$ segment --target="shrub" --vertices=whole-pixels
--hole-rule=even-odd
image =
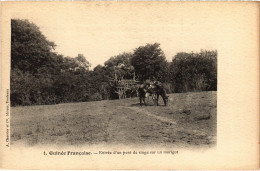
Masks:
[[[90,101],[101,101],[102,99],[102,94],[101,94],[98,92],[95,93],[90,96]]]

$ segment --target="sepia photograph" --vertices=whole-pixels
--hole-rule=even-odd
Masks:
[[[223,115],[231,116],[221,108],[219,113],[219,105],[224,106],[229,99],[225,97],[224,88],[230,89],[235,82],[223,81],[226,77],[234,78],[225,65],[235,65],[222,61],[232,59],[223,57],[230,54],[223,51],[223,47],[229,51],[232,46],[229,41],[236,43],[236,39],[229,32],[229,25],[236,24],[243,27],[247,21],[245,15],[238,13],[243,5],[233,3],[167,2],[6,2],[1,5],[2,11],[2,21],[7,29],[3,30],[8,40],[6,53],[1,52],[2,56],[2,65],[6,64],[7,69],[4,74],[6,87],[1,90],[4,94],[4,124],[1,128],[4,132],[4,147],[9,149],[11,154],[20,150],[20,156],[34,151],[43,158],[55,156],[59,164],[64,156],[77,156],[87,161],[87,157],[98,158],[105,155],[110,155],[116,157],[124,156],[134,161],[135,156],[152,156],[152,160],[162,157],[179,160],[190,152],[199,155],[217,151],[222,148],[223,136],[218,132],[232,131],[231,127],[227,126],[223,129]],[[114,169],[122,168],[127,169],[166,169],[174,169],[170,163],[161,168],[157,168],[153,164],[149,166],[143,161],[144,168],[137,165],[122,165],[107,167],[98,165],[84,166],[75,165],[65,166],[50,164],[50,169]],[[36,163],[27,165],[23,164],[21,168],[30,169],[34,168],[43,169],[43,163]],[[183,165],[180,161],[178,168],[204,168],[194,165]],[[256,3],[247,3],[248,10],[257,7]],[[238,22],[232,20],[234,16],[245,16]],[[213,160],[213,154],[208,160]],[[229,90],[232,95],[237,94]],[[11,55],[6,58],[5,54]],[[245,37],[242,33],[241,39]],[[219,145],[219,134],[221,141]],[[230,68],[230,72],[235,71]]]
[[[156,36],[158,32],[148,33],[151,41],[143,45],[138,45],[138,40],[134,41],[135,49],[124,52],[129,47],[128,43],[117,46],[122,37],[113,36],[102,37],[101,41],[108,42],[107,47],[95,42],[101,32],[106,31],[91,28],[97,26],[87,22],[81,24],[82,29],[68,32],[76,36],[81,35],[83,41],[71,47],[81,46],[78,53],[72,48],[68,50],[78,55],[74,57],[63,55],[61,47],[55,51],[55,42],[47,39],[38,26],[27,19],[11,19],[11,64],[10,93],[12,120],[11,125],[11,146],[23,142],[29,145],[46,144],[66,144],[73,145],[102,143],[106,144],[179,146],[184,147],[210,147],[216,144],[217,66],[217,50],[206,49],[195,52],[188,49],[175,53],[175,48],[165,49],[171,56],[166,56],[163,47],[157,39],[161,39],[167,45],[172,41],[166,31],[162,38]],[[88,39],[98,47],[94,50],[84,45],[84,39]],[[101,64],[95,65],[89,61],[98,59],[100,53],[104,53],[104,58],[100,59]],[[67,27],[62,30],[53,30],[54,34],[63,33]],[[64,40],[64,46],[70,47],[72,42]],[[131,42],[134,37],[124,38],[124,42]],[[121,29],[127,34],[131,34],[131,29]],[[121,53],[106,57],[105,54],[114,53],[121,51]],[[87,34],[97,34],[89,38]],[[207,47],[207,42],[200,48]],[[105,28],[103,22],[99,24]],[[118,24],[111,26],[117,28]],[[87,53],[93,53],[92,57]],[[44,26],[48,29],[49,24]],[[135,34],[142,36],[139,32]]]

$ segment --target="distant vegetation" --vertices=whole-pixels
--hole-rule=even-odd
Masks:
[[[208,91],[217,90],[217,51],[210,51],[202,50],[198,53],[189,53],[181,52],[174,56],[171,62],[167,62],[159,43],[145,45],[134,49],[132,53],[123,53],[109,58],[104,64],[104,66],[98,65],[92,70],[88,69],[91,65],[81,53],[76,57],[68,57],[58,54],[53,51],[56,46],[54,42],[48,41],[37,26],[27,20],[12,19],[11,24],[11,100],[12,106],[19,105],[54,104],[68,102],[75,102],[90,101],[106,99],[115,99],[119,97],[115,93],[115,88],[111,80],[114,79],[115,68],[117,68],[117,75],[122,78],[127,79],[132,78],[134,74],[140,82],[150,79],[161,81],[165,87],[168,93],[172,93],[194,91]]]

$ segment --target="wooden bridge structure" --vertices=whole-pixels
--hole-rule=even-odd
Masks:
[[[138,83],[139,82],[133,79],[121,79],[123,80],[118,80],[116,84],[116,91],[115,91],[118,95],[119,99],[122,99],[127,98],[127,92],[129,89],[130,93],[132,91],[136,91],[137,89]]]
[[[118,95],[119,99],[122,99],[127,98],[127,91],[133,91],[137,90],[137,89],[139,83],[139,81],[137,81],[135,76],[135,72],[134,71],[132,79],[124,79],[124,77],[122,76],[120,77],[117,75],[116,68],[115,71],[114,79],[112,80],[114,84],[116,91],[115,89],[115,93],[119,94]]]

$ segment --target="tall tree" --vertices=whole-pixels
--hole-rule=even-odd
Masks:
[[[51,55],[52,51],[51,51],[55,46],[54,42],[48,41],[45,36],[41,33],[40,29],[35,24],[31,23],[27,20],[12,19],[11,22],[11,67],[13,68],[17,68],[23,71],[28,71],[33,73],[37,72],[37,69],[48,63],[52,60]]]
[[[90,66],[91,68],[91,63],[90,65],[89,61],[87,61],[83,54],[77,54],[79,55],[75,58],[78,62],[78,65],[86,70],[89,70]]]
[[[134,52],[133,56],[131,60],[131,64],[133,65],[138,76],[141,81],[143,81],[149,79],[155,79],[160,81],[164,81],[164,75],[166,71],[167,62],[164,53],[160,47],[160,43],[155,43],[153,44],[148,44],[145,46],[141,46],[134,50]]]
[[[174,88],[174,92],[200,91],[208,91],[217,90],[217,51],[205,51],[203,50],[199,53],[188,53],[182,52],[175,55],[170,66],[171,78],[171,82]]]
[[[109,70],[113,71],[113,74],[116,73],[119,79],[120,78],[131,79],[133,76],[134,71],[134,67],[132,66],[130,62],[132,57],[132,53],[125,53],[125,52],[123,53],[112,57],[104,63],[106,68]]]

